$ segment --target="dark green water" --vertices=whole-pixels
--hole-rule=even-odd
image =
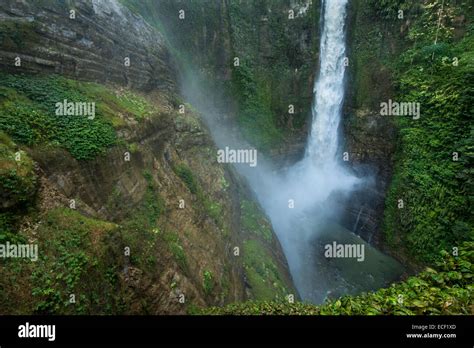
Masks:
[[[321,304],[328,298],[333,298],[348,294],[353,295],[376,290],[386,286],[399,279],[404,272],[404,268],[400,263],[371,246],[358,236],[345,228],[335,223],[325,222],[317,227],[318,232],[309,242],[309,248],[311,252],[304,266],[306,270],[305,274],[311,274],[311,279],[306,279],[303,300]],[[327,245],[333,246],[334,241],[337,245],[359,245],[359,250],[363,250],[363,260],[359,261],[357,257],[326,257]]]

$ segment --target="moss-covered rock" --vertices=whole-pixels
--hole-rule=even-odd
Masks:
[[[26,152],[17,147],[13,142],[3,131],[0,135],[0,187],[1,205],[0,209],[4,210],[12,208],[17,205],[26,204],[33,201],[37,188],[36,184],[37,178],[34,168],[34,163]]]
[[[2,177],[5,183],[5,202],[9,202],[8,214],[2,214],[1,225],[10,227],[1,236],[2,240],[33,241],[39,245],[40,260],[34,263],[23,260],[8,260],[0,265],[1,283],[5,296],[2,301],[12,300],[3,307],[4,313],[105,314],[185,313],[192,306],[220,305],[249,297],[243,272],[245,262],[253,267],[256,261],[234,256],[233,248],[242,247],[252,232],[247,230],[243,236],[240,230],[240,198],[256,206],[237,174],[216,161],[217,152],[207,131],[191,106],[182,116],[167,94],[156,92],[146,96],[121,87],[80,82],[57,76],[4,75],[0,108],[11,122],[0,122],[2,129],[20,142],[23,150],[19,150],[4,132],[1,137]],[[80,133],[75,132],[75,124],[64,122],[59,128],[50,104],[56,98],[92,98],[98,101],[97,114],[117,140],[106,146],[90,139],[90,127],[79,127]],[[283,253],[276,243],[259,242],[258,246],[272,272],[259,274],[259,281],[272,285],[279,278],[279,287],[292,287]],[[252,299],[269,298],[268,290],[252,292]],[[19,212],[10,208],[23,202],[29,204],[30,210]],[[18,107],[29,108],[22,119],[13,113]],[[273,240],[271,227],[266,221],[265,238]],[[17,284],[32,283],[19,292],[15,290]],[[38,167],[38,178],[33,170],[33,159]],[[21,162],[15,161],[15,150],[21,155]],[[52,92],[43,98],[41,93],[47,88]],[[31,199],[39,186],[37,202]],[[75,294],[75,304],[69,302],[70,294]],[[95,148],[82,148],[83,141]],[[15,186],[11,181],[14,168]],[[256,256],[251,249],[247,254]]]
[[[350,2],[349,49],[350,53],[349,78],[351,87],[348,91],[344,120],[346,147],[353,168],[362,175],[373,175],[376,181],[369,189],[356,193],[349,204],[346,225],[352,227],[360,214],[359,233],[408,264],[431,263],[439,257],[439,250],[452,248],[473,237],[468,227],[472,223],[467,210],[469,200],[466,189],[470,182],[466,175],[470,156],[467,144],[472,138],[469,123],[470,108],[472,96],[472,24],[465,14],[472,13],[472,6],[466,1],[441,3],[436,1],[416,2],[397,0],[383,2],[362,0]],[[409,116],[381,116],[381,103],[392,101],[420,103],[421,119],[414,119]],[[453,160],[453,153],[462,154],[458,162]],[[456,65],[452,64],[456,58],[460,63]],[[443,5],[441,20],[439,14]]]
[[[300,0],[289,3],[285,1],[263,1],[229,2],[192,0],[184,3],[168,0],[157,3],[153,1],[136,2],[123,0],[126,5],[164,33],[171,47],[174,56],[182,66],[183,71],[190,71],[193,81],[199,81],[200,86],[213,92],[213,105],[220,114],[227,114],[248,141],[260,150],[272,155],[285,154],[297,157],[303,149],[312,97],[314,76],[318,60],[319,34],[319,1]],[[180,19],[179,12],[184,11],[185,19]]]

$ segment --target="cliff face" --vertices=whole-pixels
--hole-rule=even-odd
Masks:
[[[354,194],[348,204],[345,224],[367,239],[378,244],[402,261],[416,269],[421,262],[433,263],[440,258],[439,250],[453,250],[470,237],[469,186],[468,171],[470,159],[466,144],[472,141],[469,116],[472,103],[472,5],[467,1],[444,2],[430,1],[389,1],[382,3],[370,0],[350,1],[349,45],[351,61],[349,68],[349,93],[345,104],[344,131],[346,135],[345,149],[350,154],[350,164],[356,171],[373,180],[367,186]],[[388,103],[389,100],[417,105],[421,111],[416,116],[408,113],[381,116],[381,103]],[[453,159],[453,154],[465,153],[463,159]]]
[[[311,119],[311,105],[313,97],[313,87],[319,63],[320,1],[241,1],[205,1],[206,12],[202,10],[201,1],[145,1],[139,4],[129,1],[123,1],[157,27],[163,28],[167,38],[176,49],[176,54],[195,67],[193,74],[201,77],[207,90],[217,91],[213,107],[220,113],[230,115],[230,120],[246,139],[282,165],[294,163],[302,156]],[[402,22],[399,27],[387,26],[371,18],[372,3],[366,1],[356,1],[349,4],[347,26],[347,41],[349,62],[347,90],[342,127],[345,142],[340,150],[349,152],[349,165],[358,176],[371,177],[370,184],[354,194],[348,202],[342,202],[346,207],[343,225],[361,235],[366,240],[379,245],[386,191],[391,179],[393,156],[397,139],[393,120],[379,116],[379,103],[393,95],[390,69],[386,57],[394,58],[401,49],[403,29],[407,24]],[[289,105],[294,106],[294,113],[289,113]],[[234,65],[237,57],[239,66]]]
[[[2,313],[184,313],[197,306],[216,305],[248,299],[283,299],[290,294],[295,294],[284,256],[268,221],[257,205],[245,184],[231,168],[217,162],[216,149],[198,114],[187,104],[184,114],[179,112],[180,97],[176,91],[177,80],[174,67],[160,33],[116,1],[31,2],[3,1],[0,5],[3,29],[0,38],[2,73],[0,80],[1,147],[3,160],[9,165],[1,171],[1,196],[9,198],[0,211],[0,239],[35,242],[39,247],[39,261],[30,263],[13,260],[0,265],[2,292],[0,299]],[[61,118],[54,114],[54,99],[61,103],[63,98],[94,102],[97,106],[95,118],[89,121]],[[87,160],[78,156],[86,145],[101,147],[99,140],[111,132],[115,133],[100,151],[91,151]],[[11,189],[11,175],[22,187],[21,191]],[[16,153],[24,154],[14,172],[9,168],[15,166]],[[78,301],[76,305],[67,305],[72,293]],[[76,122],[82,122],[72,134],[68,128]],[[124,57],[130,57],[131,67],[124,67]],[[70,9],[75,9],[76,19],[69,19]],[[14,66],[15,57],[21,57],[21,66]],[[18,283],[22,283],[24,292],[15,291]],[[54,77],[52,73],[63,75],[68,79]]]
[[[104,156],[86,163],[76,161],[67,153],[59,150],[48,154],[44,149],[32,150],[31,156],[39,164],[40,180],[38,203],[42,210],[42,215],[61,207],[68,207],[73,198],[76,205],[75,211],[99,221],[116,223],[116,229],[108,235],[99,235],[99,241],[115,251],[115,255],[100,256],[110,262],[115,263],[119,272],[119,295],[125,298],[126,313],[183,313],[192,306],[220,305],[247,299],[271,299],[277,294],[282,298],[293,292],[284,256],[277,241],[269,228],[269,239],[259,235],[258,229],[247,230],[241,221],[248,218],[241,209],[241,203],[253,200],[245,186],[231,170],[218,164],[213,155],[216,150],[209,136],[195,115],[163,114],[130,129],[128,136],[123,138],[130,146],[112,148]],[[263,295],[254,282],[247,278],[263,265],[274,268],[274,275],[259,275],[258,282],[269,282],[269,295]],[[131,260],[121,256],[120,245],[131,248]],[[262,264],[256,264],[251,252],[263,253]],[[253,214],[261,214],[258,222],[270,226],[264,215],[256,210]],[[150,238],[154,245],[151,249],[142,243]],[[257,251],[247,249],[247,243],[255,243]],[[143,226],[140,219],[151,219],[151,224]],[[156,212],[147,210],[150,204],[158,207]],[[47,237],[40,232],[40,245]],[[130,222],[136,220],[138,226],[130,228]],[[84,274],[83,282],[94,281]],[[145,259],[155,266],[150,270]],[[131,161],[123,161],[129,152]],[[31,222],[37,228],[40,220]],[[110,241],[111,235],[120,241]],[[137,215],[143,208],[147,213]],[[185,304],[179,301],[184,294]]]
[[[115,1],[103,1],[95,0],[67,2],[53,1],[25,1],[5,0],[0,2],[1,33],[0,40],[0,66],[6,71],[35,73],[39,72],[60,74],[74,78],[104,83],[113,82],[132,88],[150,90],[155,88],[166,89],[174,88],[176,80],[173,66],[161,35],[150,27],[141,17],[132,13]],[[17,57],[21,59],[20,67],[14,64]]]
[[[165,0],[157,2],[150,0],[138,2],[123,0],[125,4],[145,17],[149,23],[164,30],[167,39],[175,49],[175,55],[182,58],[184,68],[191,65],[193,79],[201,81],[203,87],[213,92],[213,106],[217,113],[228,115],[227,121],[234,125],[246,140],[263,152],[284,163],[293,162],[301,157],[306,142],[314,79],[318,63],[320,2],[304,0],[292,1],[230,1],[226,0],[182,1]]]
[[[201,73],[208,89],[222,92],[214,106],[222,113],[227,113],[245,138],[283,165],[295,162],[302,156],[310,123],[314,81],[317,75],[319,57],[320,17],[320,1],[271,1],[249,1],[238,3],[231,1],[206,1],[204,13],[196,2],[162,1],[157,4],[145,1],[139,5],[128,2],[137,12],[143,13],[149,22],[165,29],[167,37],[178,52],[196,67],[196,75]],[[347,89],[342,128],[345,143],[340,150],[349,152],[349,166],[360,176],[372,178],[367,186],[354,194],[347,204],[343,225],[361,235],[366,240],[379,245],[386,191],[391,179],[393,156],[397,139],[393,120],[378,116],[380,101],[389,99],[393,94],[391,71],[386,64],[401,51],[403,29],[408,23],[400,23],[400,27],[385,25],[371,18],[372,3],[365,1],[356,1],[349,4],[347,26],[347,40],[349,63]],[[288,113],[288,105],[294,105],[295,114]],[[234,66],[234,58],[239,58],[239,67]],[[184,18],[179,18],[180,10],[184,11]]]
[[[360,176],[368,178],[366,185],[352,195],[346,207],[347,213],[343,222],[347,228],[352,230],[366,240],[381,247],[381,225],[383,220],[386,192],[391,180],[397,141],[397,131],[393,118],[380,116],[380,103],[394,97],[393,80],[391,66],[403,47],[403,28],[406,24],[405,21],[388,25],[374,17],[373,6],[370,1],[351,1],[349,7],[347,43],[350,60],[348,68],[348,85],[342,125],[345,139],[343,149],[349,153],[349,165]]]

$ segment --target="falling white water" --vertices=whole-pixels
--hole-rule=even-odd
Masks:
[[[324,245],[331,243],[366,244],[363,240],[339,224],[343,210],[341,206],[346,198],[352,193],[355,186],[364,182],[347,171],[341,164],[338,135],[345,89],[344,81],[345,69],[345,23],[348,0],[322,0],[322,28],[320,48],[320,68],[319,75],[314,87],[314,98],[312,110],[312,124],[304,158],[293,166],[282,173],[269,170],[265,165],[259,164],[258,171],[253,173],[245,168],[240,170],[247,178],[271,220],[272,224],[285,253],[294,283],[302,300],[321,304],[326,298],[376,289],[384,285],[387,279],[396,279],[401,273],[399,264],[368,245],[366,245],[367,260],[362,264],[358,262],[328,260],[324,254]]]
[[[348,0],[322,0],[322,16],[323,29],[321,34],[320,55],[320,72],[314,87],[314,99],[312,109],[312,125],[304,158],[292,167],[282,171],[274,172],[264,159],[259,159],[258,169],[245,166],[237,166],[238,171],[246,177],[271,221],[286,256],[295,286],[303,300],[314,302],[321,302],[331,287],[320,273],[324,270],[317,270],[318,256],[313,243],[323,230],[327,230],[327,220],[338,220],[340,208],[336,200],[332,199],[336,194],[340,196],[349,193],[358,180],[342,167],[338,158],[339,141],[338,136],[342,105],[344,97],[345,19]],[[227,144],[229,137],[215,137],[216,143]]]
[[[354,284],[358,286],[367,283],[367,279],[362,277],[361,269],[352,268],[353,264],[336,266],[328,263],[318,243],[325,238],[342,241],[357,238],[338,224],[344,199],[361,180],[348,173],[341,164],[342,159],[338,134],[344,97],[345,54],[345,23],[348,0],[322,0],[322,30],[320,44],[320,67],[318,77],[314,86],[314,99],[312,107],[312,123],[304,158],[293,166],[284,170],[277,170],[259,154],[258,167],[252,168],[247,165],[235,165],[238,171],[245,176],[271,221],[286,256],[292,277],[299,294],[303,300],[318,303],[322,302],[330,293],[348,293]],[[184,83],[187,98],[206,115],[212,134],[219,147],[248,148],[241,140],[234,138],[229,130],[215,122],[213,107],[201,101],[210,99],[191,83]],[[341,277],[341,269],[350,271]]]
[[[315,99],[313,103],[312,114],[313,118],[309,142],[306,151],[306,157],[311,160],[320,165],[331,164],[336,161],[336,156],[338,148],[338,129],[340,121],[342,104],[344,96],[345,52],[345,23],[347,0],[323,0],[323,30],[321,38],[320,51],[320,70],[319,77],[314,87]]]
[[[325,220],[332,218],[337,219],[337,206],[330,198],[335,194],[349,193],[358,180],[347,172],[340,164],[338,153],[339,142],[338,135],[344,94],[345,54],[345,24],[347,0],[322,0],[323,27],[320,45],[320,69],[318,78],[314,86],[314,99],[312,109],[312,124],[305,155],[302,161],[287,170],[282,177],[265,178],[267,185],[263,184],[256,189],[263,206],[269,215],[285,252],[295,284],[302,298],[319,303],[325,294],[316,293],[321,290],[321,279],[314,268],[316,262],[312,243],[325,226]],[[288,202],[293,202],[294,207],[288,210]]]
[[[346,9],[348,0],[322,0],[322,19],[323,27],[320,44],[320,72],[314,86],[314,99],[312,107],[312,123],[304,159],[286,172],[285,183],[286,190],[283,195],[292,195],[293,199],[298,202],[299,208],[305,211],[314,209],[315,205],[324,203],[333,192],[350,189],[356,181],[354,177],[345,171],[338,156],[339,139],[338,134],[344,95],[345,53],[345,27]]]

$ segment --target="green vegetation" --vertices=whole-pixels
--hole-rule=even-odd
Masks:
[[[385,21],[395,21],[400,20],[399,15],[405,17],[408,13],[413,12],[418,8],[418,4],[415,2],[407,0],[369,0],[367,6],[376,17],[381,19]]]
[[[11,242],[23,239],[14,234],[17,224],[20,219],[28,210],[34,202],[37,186],[37,177],[34,168],[33,162],[26,152],[19,149],[6,134],[0,131],[0,193],[2,201],[2,205],[0,213],[0,242],[9,240]]]
[[[149,171],[145,170],[143,174],[148,184],[147,189],[143,197],[139,206],[125,216],[122,223],[118,229],[119,235],[125,246],[127,246],[134,252],[131,252],[130,261],[132,265],[136,265],[139,268],[148,271],[153,270],[156,265],[156,247],[159,241],[163,237],[158,226],[159,219],[166,211],[165,203],[164,199],[160,196],[152,175]]]
[[[129,113],[133,114],[134,118],[138,120],[141,120],[151,116],[153,111],[151,105],[142,97],[135,93],[128,91],[124,91],[117,95],[108,94],[104,89],[102,94],[103,98],[107,100],[111,104],[115,103],[117,107],[121,108],[128,111]],[[101,89],[101,85],[96,85],[96,89]]]
[[[180,177],[191,193],[196,195],[198,199],[199,205],[197,208],[199,213],[204,216],[205,215],[211,217],[219,227],[223,227],[222,224],[222,216],[221,218],[222,207],[220,203],[207,196],[201,186],[195,178],[193,173],[189,167],[183,163],[173,166],[173,169],[177,176]]]
[[[7,206],[11,206],[17,204],[24,204],[30,201],[36,190],[36,176],[34,169],[33,162],[26,152],[16,148],[15,144],[2,132],[0,132],[0,192],[2,192],[2,205]]]
[[[211,199],[204,199],[204,205],[208,215],[216,222],[217,225],[222,227],[222,218],[221,214],[223,209],[221,204],[219,202],[210,200]]]
[[[264,80],[260,81],[257,80],[253,71],[245,63],[233,68],[232,80],[233,84],[233,92],[239,103],[240,108],[238,116],[238,122],[245,138],[262,150],[269,150],[277,145],[283,138],[281,132],[276,126],[276,121],[271,109],[271,96],[269,93],[269,82]]]
[[[289,294],[280,275],[280,271],[274,262],[272,257],[269,253],[266,248],[264,248],[260,241],[254,240],[246,240],[243,244],[243,248],[242,253],[245,273],[254,298],[265,300],[283,300]]]
[[[48,253],[42,253],[38,262],[35,266],[31,277],[33,285],[32,294],[38,301],[34,311],[38,313],[66,312],[83,313],[100,304],[100,300],[96,302],[90,291],[98,292],[112,285],[105,282],[101,284],[80,281],[90,277],[92,272],[95,276],[100,277],[99,270],[98,246],[93,245],[94,239],[99,235],[111,230],[114,226],[108,223],[86,218],[70,209],[58,209],[49,213],[40,231],[42,237],[48,239],[42,241],[41,245]],[[73,293],[76,297],[76,304],[69,303],[69,297]]]
[[[302,129],[309,114],[312,96],[312,90],[305,79],[311,75],[317,63],[318,36],[312,34],[318,32],[319,10],[319,2],[314,2],[304,15],[289,19],[289,9],[295,9],[296,2],[290,7],[286,1],[274,2],[269,3],[265,2],[250,2],[245,4],[234,2],[229,2],[229,25],[231,30],[232,52],[228,63],[232,68],[232,79],[229,87],[232,97],[238,104],[237,120],[243,135],[260,150],[268,151],[282,145],[286,139]],[[234,66],[234,56],[239,58],[239,66]],[[289,114],[289,105],[294,105],[294,114]]]
[[[241,224],[243,229],[248,232],[256,235],[262,238],[268,242],[272,242],[273,238],[273,233],[270,224],[263,214],[260,208],[256,202],[245,200],[241,200]]]
[[[187,271],[188,267],[186,255],[181,243],[180,237],[175,233],[166,233],[164,236],[164,240],[168,243],[168,247],[174,258],[177,263],[183,272]]]
[[[131,228],[143,228],[149,230],[154,228],[158,219],[165,211],[165,202],[160,196],[155,183],[154,183],[152,174],[149,170],[143,171],[143,175],[147,182],[147,188],[139,206],[131,214],[130,212],[126,219]],[[113,207],[123,200],[120,193],[117,189],[114,189],[111,195],[108,205]]]
[[[240,219],[240,224],[243,232],[247,234],[244,241],[242,252],[244,269],[253,298],[264,300],[273,300],[282,301],[289,295],[289,291],[285,285],[285,281],[281,278],[282,272],[275,263],[274,258],[269,254],[269,250],[273,250],[273,232],[270,224],[261,209],[256,202],[248,200],[241,200],[240,206],[241,210]]]
[[[101,154],[116,143],[116,136],[114,128],[126,125],[123,119],[118,114],[127,115],[137,120],[141,120],[151,115],[152,109],[145,99],[128,91],[116,93],[105,87],[97,84],[76,81],[53,75],[48,76],[12,75],[1,73],[0,78],[0,129],[12,137],[17,143],[32,146],[38,144],[48,144],[65,148],[77,159],[84,160],[92,159]],[[56,104],[65,101],[72,102],[95,103],[95,114],[93,118],[85,116],[66,116],[56,115]]]
[[[156,222],[157,217],[154,208],[145,203],[136,213],[132,213],[121,226],[110,223],[85,217],[73,209],[59,208],[50,211],[43,217],[35,235],[39,248],[39,260],[35,262],[22,259],[7,259],[0,262],[0,276],[3,281],[0,296],[1,313],[74,314],[118,314],[125,313],[129,310],[128,289],[122,282],[123,272],[133,266],[148,275],[156,274],[156,259],[165,252],[159,245],[166,246],[176,258],[182,268],[185,263],[184,253],[179,243],[179,239],[160,234]],[[75,297],[75,303],[70,302],[72,293]],[[125,250],[130,250],[130,256],[125,255]]]
[[[72,102],[96,102],[96,96],[86,93],[86,84],[82,84],[56,76],[43,77],[39,76],[12,75],[0,74],[0,115],[0,129],[10,135],[14,140],[26,145],[31,145],[48,142],[53,145],[59,145],[65,148],[77,159],[90,159],[102,153],[109,147],[115,143],[115,133],[110,121],[106,119],[100,109],[96,110],[94,120],[84,116],[62,116],[56,115],[56,103],[61,103],[65,100]]]
[[[210,295],[211,294],[213,290],[215,285],[214,282],[214,277],[211,271],[207,270],[206,269],[203,273],[203,285],[204,293],[208,295]]]
[[[154,183],[152,174],[148,171],[144,171],[143,175],[147,181],[147,190],[144,197],[141,210],[145,216],[139,218],[148,223],[148,228],[153,227],[160,215],[164,213],[165,209],[165,204],[164,200],[160,197],[158,189]]]
[[[105,235],[114,229],[116,225],[85,217],[73,210],[64,208],[59,208],[48,212],[42,224],[38,226],[35,237],[39,246],[38,255],[38,261],[32,261],[28,259],[6,259],[0,263],[0,274],[3,281],[0,296],[0,307],[4,313],[42,313],[85,314],[95,312],[106,312],[110,313],[118,311],[119,299],[115,297],[115,284],[105,277],[114,260],[107,257],[107,247],[101,243]],[[75,295],[75,303],[70,303],[71,295]]]
[[[120,225],[86,217],[74,210],[65,208],[56,208],[42,215],[34,236],[36,242],[39,246],[39,258],[37,262],[21,259],[6,259],[0,263],[0,277],[4,280],[0,297],[0,308],[6,313],[71,314],[90,314],[95,313],[118,314],[127,312],[127,290],[122,285],[120,279],[124,269],[135,267],[150,275],[156,272],[156,260],[164,251],[160,246],[167,248],[181,268],[186,269],[186,258],[178,236],[172,233],[161,233],[157,222],[165,210],[164,203],[158,194],[150,172],[145,171],[144,175],[148,182],[148,186],[140,206],[129,213]],[[24,231],[22,235],[11,233],[19,238],[25,238]],[[74,294],[75,304],[69,301]],[[125,250],[130,250],[130,256],[125,254]],[[29,219],[36,219],[31,214]]]
[[[172,167],[175,172],[177,176],[181,178],[192,194],[196,194],[198,191],[198,185],[195,179],[191,170],[186,165],[182,163]]]
[[[421,103],[421,117],[417,120],[407,117],[398,117],[396,121],[399,129],[399,146],[393,180],[386,200],[385,231],[387,239],[394,248],[404,247],[417,259],[431,263],[439,258],[439,250],[450,250],[464,241],[473,239],[472,192],[473,125],[472,120],[474,100],[474,32],[471,24],[461,41],[454,40],[450,21],[464,9],[445,3],[446,17],[437,32],[437,12],[441,4],[433,3],[425,6],[423,13],[410,29],[408,36],[414,45],[402,54],[396,67],[396,73],[399,101]],[[403,200],[403,208],[399,208],[398,200]]]
[[[445,251],[440,254],[441,261],[437,263],[437,270],[428,268],[416,277],[412,277],[401,283],[394,284],[390,287],[358,296],[346,296],[329,302],[320,306],[311,305],[297,302],[293,304],[282,302],[250,302],[230,305],[221,308],[217,307],[202,309],[197,313],[202,314],[237,315],[429,315],[472,314],[471,304],[474,288],[473,281],[474,243],[470,242],[460,247],[458,256],[454,256]]]
[[[23,21],[22,22],[3,19],[0,25],[0,47],[2,47],[13,51],[25,49],[27,42],[32,42],[37,41],[38,34],[35,31],[36,23]]]

